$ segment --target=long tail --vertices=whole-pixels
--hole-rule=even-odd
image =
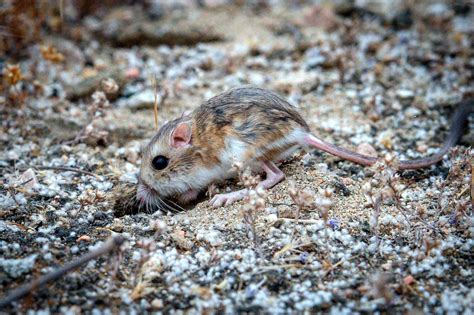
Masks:
[[[441,149],[434,155],[418,159],[399,161],[399,170],[424,168],[442,160],[444,155],[448,152],[451,147],[455,145],[461,136],[465,125],[470,114],[474,112],[474,99],[470,99],[461,102],[458,106],[452,118],[450,132]],[[305,144],[309,145],[326,152],[361,165],[370,166],[377,162],[377,158],[364,155],[342,148],[327,142],[310,134],[308,134],[304,139]]]
[[[304,140],[308,146],[309,145],[313,146],[316,148],[339,157],[356,163],[361,165],[370,166],[377,162],[377,158],[364,155],[342,148],[335,145],[327,142],[308,133]]]

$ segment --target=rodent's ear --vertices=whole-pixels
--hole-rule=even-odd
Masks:
[[[192,133],[191,126],[187,123],[181,122],[183,123],[179,123],[173,131],[171,137],[171,147],[175,148],[179,148],[189,144],[191,143],[191,139]]]

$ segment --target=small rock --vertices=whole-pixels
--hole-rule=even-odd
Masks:
[[[356,152],[360,154],[369,156],[374,157],[378,157],[378,156],[377,152],[373,146],[367,143],[362,143],[358,145],[356,149]]]
[[[26,170],[20,177],[17,184],[27,189],[33,189],[38,183],[35,173],[33,169],[30,168]]]
[[[85,242],[89,242],[91,241],[91,237],[87,235],[84,235],[80,236],[78,239],[77,237],[76,243]]]
[[[138,159],[139,159],[139,155],[137,151],[132,148],[127,148],[124,153],[127,160],[128,161],[132,163],[137,163]]]
[[[117,218],[114,218],[113,223],[110,227],[110,229],[118,233],[123,232],[124,226],[121,220]]]
[[[347,91],[346,89],[346,95],[350,98],[356,98],[357,96],[357,91],[352,89],[348,89]]]
[[[82,98],[90,96],[94,92],[104,79],[111,78],[115,81],[119,88],[125,85],[127,79],[123,70],[118,68],[113,68],[108,71],[102,71],[98,73],[87,75],[80,83],[76,83],[66,86],[65,90],[66,90],[67,99],[71,101],[75,101]]]
[[[135,94],[132,96],[127,100],[123,102],[120,102],[119,105],[126,107],[137,110],[141,109],[150,108],[153,106],[155,98],[155,92],[151,89],[147,89]],[[160,98],[160,95],[158,95],[158,98]]]
[[[311,69],[319,65],[323,64],[326,60],[327,59],[321,52],[320,48],[316,47],[314,47],[306,51],[304,59],[304,64],[307,69]]]
[[[10,230],[12,232],[16,232],[20,231],[20,228],[17,226],[13,224],[11,224],[2,220],[0,220],[0,232],[2,232]],[[1,215],[0,217],[2,217]]]
[[[223,243],[222,239],[222,235],[219,231],[215,230],[210,230],[206,231],[203,231],[197,234],[197,238],[198,240],[202,240],[207,242],[213,247],[222,245]]]
[[[13,150],[9,150],[7,153],[7,159],[10,160],[17,160],[21,157],[20,156],[18,152]]]
[[[392,61],[394,61],[400,59],[400,53],[401,53],[400,49],[397,49],[397,47],[392,47],[392,45],[388,43],[384,43],[378,47],[376,55],[377,59],[381,61],[386,63]]]
[[[332,184],[334,187],[335,191],[339,194],[343,195],[344,196],[348,196],[352,193],[351,192],[345,185],[342,181],[336,180],[332,182]]]
[[[38,254],[34,254],[21,259],[10,259],[0,258],[0,266],[9,276],[13,278],[17,278],[23,274],[30,272],[34,266],[37,255]]]
[[[452,15],[452,11],[445,3],[437,2],[439,3],[434,3],[430,5],[426,8],[425,13],[426,16],[441,17],[451,16]]]
[[[253,72],[249,74],[248,80],[250,84],[258,86],[261,86],[265,84],[265,76],[259,73]]]
[[[392,140],[393,136],[392,132],[388,131],[387,131],[380,134],[379,139],[380,143],[386,148],[390,150],[394,147],[393,146]]]
[[[267,222],[274,222],[278,219],[278,215],[274,213],[270,214],[265,218]]]
[[[354,180],[349,177],[343,177],[341,180],[344,185],[349,186],[354,184]]]
[[[119,180],[120,182],[129,183],[135,184],[138,183],[137,176],[137,172],[128,172],[120,176]]]
[[[139,68],[135,67],[133,67],[126,70],[126,78],[131,79],[136,79],[140,76],[140,72]]]
[[[414,283],[415,281],[413,277],[414,276],[409,275],[407,276],[403,279],[403,280],[406,285],[410,285]]]
[[[402,29],[409,28],[413,23],[413,16],[412,11],[408,8],[406,9],[401,11],[393,17],[392,22],[393,26],[397,29]]]
[[[174,232],[176,233],[171,234],[171,237],[176,244],[177,247],[181,249],[187,250],[191,250],[194,246],[194,243],[186,238],[183,234],[185,233]]]
[[[109,77],[108,78],[104,78],[101,82],[101,86],[103,90],[107,95],[111,94],[115,94],[118,92],[119,88],[118,84],[115,81],[115,80]]]
[[[327,6],[316,5],[311,7],[304,17],[305,25],[308,25],[320,28],[325,30],[329,30],[334,29],[337,25],[338,20],[332,8]]]
[[[424,143],[419,143],[416,148],[418,152],[422,153],[426,153],[429,147]]]
[[[125,163],[124,168],[125,168],[125,172],[136,172],[134,173],[138,172],[137,166],[134,165],[130,163]]]
[[[413,118],[419,116],[421,114],[421,110],[415,107],[411,106],[405,110],[405,115],[408,117]]]
[[[384,1],[374,0],[356,0],[355,3],[356,7],[362,8],[375,14],[379,16],[385,20],[390,21],[398,15],[405,10],[404,4],[403,0]]]
[[[156,298],[152,300],[151,305],[153,308],[154,309],[158,310],[162,309],[164,304],[163,303],[162,299],[160,299]]]
[[[413,91],[406,89],[401,89],[396,92],[396,93],[399,98],[404,100],[405,99],[413,99],[415,95]]]

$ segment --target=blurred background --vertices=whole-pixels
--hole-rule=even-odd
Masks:
[[[314,150],[282,166],[288,179],[269,191],[269,207],[257,216],[264,256],[255,255],[250,233],[243,223],[241,205],[211,210],[206,201],[177,216],[143,213],[129,215],[141,161],[140,150],[164,123],[230,87],[250,84],[275,91],[297,107],[315,134],[329,142],[372,156],[408,159],[434,154],[446,137],[451,114],[458,101],[474,96],[474,22],[473,1],[357,0],[318,1],[302,0],[182,0],[178,1],[0,0],[0,286],[6,291],[88,251],[92,245],[114,233],[128,233],[132,247],[119,267],[104,259],[32,295],[23,308],[47,310],[76,313],[103,306],[115,313],[124,308],[136,312],[182,309],[197,313],[218,311],[290,313],[296,310],[321,311],[343,312],[338,305],[348,313],[370,313],[394,307],[397,313],[461,313],[472,308],[472,211],[468,194],[472,159],[467,148],[474,146],[474,120],[454,152],[433,168],[404,172],[398,178],[405,186],[397,198],[372,211],[364,183],[386,185],[386,180],[372,181],[375,171]],[[316,211],[300,211],[302,219],[319,220],[318,225],[272,224],[275,218],[300,218],[288,194],[290,180],[314,197],[319,189],[334,189],[329,228]],[[254,267],[276,264],[301,264],[302,268],[260,271]],[[144,265],[145,255],[161,251],[168,256]],[[369,280],[381,270],[392,275]],[[395,204],[404,203],[409,211],[400,211]],[[157,238],[155,242],[140,242],[144,238]],[[149,278],[137,283],[137,274]],[[103,270],[115,267],[114,276]],[[157,123],[152,112],[158,106]]]
[[[348,0],[327,1],[307,0],[253,0],[105,1],[57,0],[40,1],[8,0],[0,3],[0,71],[2,75],[0,100],[1,112],[4,118],[3,129],[18,125],[15,115],[44,119],[54,117],[56,123],[42,127],[45,133],[53,136],[52,143],[78,141],[70,133],[83,133],[88,124],[99,130],[79,141],[94,145],[117,141],[121,143],[151,135],[156,124],[150,114],[154,104],[159,103],[158,123],[192,109],[204,100],[233,86],[251,84],[277,91],[306,114],[311,125],[357,145],[368,140],[365,135],[371,131],[379,150],[403,150],[406,137],[420,143],[428,136],[437,141],[437,132],[431,130],[426,134],[416,134],[412,127],[433,128],[426,120],[412,120],[424,113],[434,120],[445,122],[454,103],[473,94],[473,49],[474,25],[472,2],[459,0],[429,1],[398,0],[392,1]],[[420,144],[411,156],[426,152],[427,147]],[[385,133],[387,123],[400,128]],[[141,123],[137,124],[130,120],[130,112]],[[400,132],[404,127],[414,132],[407,134]],[[350,126],[357,119],[362,125]],[[60,126],[59,130],[51,130],[51,125]],[[93,93],[98,90],[104,91],[105,95]],[[111,124],[120,126],[109,131]],[[127,132],[117,132],[122,126]],[[351,115],[343,115],[347,108]]]

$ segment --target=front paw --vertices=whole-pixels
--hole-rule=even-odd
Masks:
[[[211,199],[209,203],[215,208],[223,206],[227,206],[235,202],[243,199],[247,194],[247,190],[239,190],[241,191],[237,191],[223,194],[218,194],[216,195]]]

